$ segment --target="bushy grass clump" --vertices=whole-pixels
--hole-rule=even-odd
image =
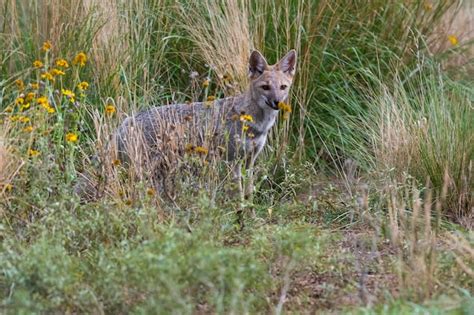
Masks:
[[[193,313],[197,310],[209,312],[225,313],[230,311],[251,312],[268,307],[274,303],[270,297],[283,280],[276,274],[272,276],[268,271],[278,265],[291,275],[300,268],[313,267],[324,250],[326,236],[317,238],[312,227],[303,225],[280,227],[257,228],[248,235],[239,236],[214,229],[209,217],[193,225],[193,233],[172,224],[168,225],[155,225],[148,215],[153,209],[133,210],[78,208],[72,213],[53,206],[49,213],[41,222],[33,223],[21,237],[14,241],[8,233],[14,232],[5,227],[3,237],[9,237],[3,242],[1,255],[3,308],[7,310],[26,312],[136,312],[141,313],[166,312]],[[238,246],[241,238],[245,239],[247,246]],[[225,246],[225,242],[236,242],[235,246]]]

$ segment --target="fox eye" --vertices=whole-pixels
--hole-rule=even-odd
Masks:
[[[260,87],[264,90],[270,90],[270,86],[268,85],[263,85]]]
[[[282,90],[284,90],[289,86],[285,85],[281,85],[280,88]]]

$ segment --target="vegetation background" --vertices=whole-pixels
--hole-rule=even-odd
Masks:
[[[126,0],[0,0],[0,312],[16,314],[47,313],[362,313],[410,313],[469,314],[474,308],[474,212],[473,208],[474,110],[473,57],[474,7],[471,1],[441,0],[388,1],[298,0]],[[257,190],[253,199],[240,206],[225,196],[226,166],[197,155],[189,155],[184,162],[204,171],[198,173],[184,169],[174,184],[173,202],[156,192],[140,169],[124,169],[110,153],[110,139],[116,126],[128,115],[151,106],[232,96],[246,89],[248,55],[256,47],[273,63],[292,47],[299,52],[297,75],[289,102],[293,111],[288,120],[281,116],[257,168]],[[81,205],[73,189],[83,173],[94,188],[95,200]],[[245,207],[243,230],[236,223],[236,208]]]

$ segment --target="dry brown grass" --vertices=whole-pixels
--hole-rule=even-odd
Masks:
[[[470,1],[463,1],[454,6],[445,14],[440,22],[436,26],[428,40],[430,44],[430,50],[435,54],[439,54],[456,47],[457,51],[456,54],[443,62],[443,67],[458,69],[462,66],[471,63],[474,57],[474,45],[465,45],[474,40],[474,2]],[[457,38],[459,44],[453,45],[449,40],[449,36],[453,36]],[[474,74],[474,69],[471,65],[467,70]],[[460,45],[462,48],[458,49]]]
[[[15,154],[14,146],[11,145],[11,138],[10,133],[11,127],[7,121],[0,126],[0,197],[4,198],[3,197],[4,193],[14,188],[12,184],[14,178],[19,172],[22,166],[24,165],[24,161]]]
[[[448,243],[454,251],[455,259],[460,269],[466,273],[470,277],[474,280],[474,242],[473,236],[471,229],[471,234],[466,237],[462,235],[458,234],[448,234]]]
[[[253,48],[253,36],[249,24],[249,7],[246,2],[234,0],[228,1],[210,1],[212,0],[198,1],[194,0],[189,2],[185,5],[181,4],[178,8],[181,18],[182,25],[199,50],[199,53],[206,63],[216,71],[219,76],[230,75],[237,84],[235,87],[237,91],[241,91],[247,87],[248,81],[248,61],[250,53]],[[203,18],[207,19],[204,23]]]
[[[433,198],[438,206],[445,201],[445,195],[433,197],[431,188],[427,188],[422,197],[420,191],[414,186],[410,186],[412,180],[406,179],[403,185],[396,183],[388,184],[386,188],[388,215],[387,221],[390,241],[397,257],[395,270],[398,276],[399,292],[420,300],[429,298],[435,290],[435,272],[437,268],[437,258],[439,254],[436,244],[439,222],[433,219]],[[381,229],[380,223],[375,223],[377,229]],[[429,181],[426,186],[429,187]],[[447,186],[445,185],[444,193]]]

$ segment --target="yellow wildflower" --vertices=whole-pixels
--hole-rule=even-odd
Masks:
[[[208,153],[208,149],[205,148],[201,146],[197,146],[194,150],[195,153],[203,155],[207,155]]]
[[[20,105],[22,105],[24,103],[24,99],[23,97],[19,97],[15,100],[15,104]]]
[[[32,149],[29,149],[28,152],[28,156],[33,157],[35,157],[39,155],[40,153],[40,151]]]
[[[19,79],[15,81],[15,83],[17,86],[18,90],[22,91],[24,89],[25,85],[23,81],[24,80]]]
[[[79,83],[77,87],[81,90],[83,91],[88,89],[89,85],[89,83],[85,81],[84,81],[80,83]]]
[[[246,114],[242,114],[241,116],[240,114],[240,121],[244,122],[248,121],[249,122],[253,122],[253,117],[250,115]]]
[[[114,107],[112,104],[108,104],[105,108],[105,111],[107,115],[113,115],[116,111],[115,105]]]
[[[25,116],[19,116],[18,120],[22,123],[26,123],[30,122],[30,118]]]
[[[56,60],[56,66],[64,68],[68,68],[69,66],[68,62],[64,59],[60,59]]]
[[[242,129],[245,133],[249,128],[249,126],[247,125],[243,125],[242,128]]]
[[[50,105],[48,100],[47,97],[43,96],[42,96],[37,99],[37,103],[41,105],[44,109],[46,109],[48,113],[54,113],[55,111],[55,109]]]
[[[30,108],[30,103],[25,103],[27,104],[23,104],[20,108],[20,111],[22,111],[26,110]]]
[[[44,106],[48,113],[54,113],[55,111],[56,110],[52,107],[50,106]]]
[[[70,132],[66,134],[66,141],[72,143],[74,143],[78,141],[78,135],[76,133]]]
[[[33,67],[38,68],[42,68],[43,66],[43,62],[39,60],[35,60],[33,63]]]
[[[54,76],[63,75],[65,75],[65,72],[61,70],[54,68],[53,68],[50,73]]]
[[[45,72],[41,74],[41,78],[44,79],[51,81],[54,81],[54,77],[51,73],[47,72]]]
[[[48,40],[49,41],[45,41],[42,46],[42,50],[46,52],[50,50],[52,46],[51,42]]]
[[[12,106],[8,106],[5,108],[5,112],[9,113],[13,112],[13,107]]]
[[[154,196],[155,194],[155,190],[152,188],[148,188],[146,192],[148,196]]]
[[[215,96],[211,95],[207,97],[207,101],[211,101],[211,102],[215,100],[217,98]]]
[[[209,78],[208,80],[207,78],[204,82],[203,80],[202,86],[205,88],[207,88],[209,86],[210,82]]]
[[[291,107],[290,105],[283,102],[279,102],[278,104],[278,108],[282,110],[283,112],[287,113],[291,113],[292,111]]]
[[[48,98],[46,96],[42,96],[36,99],[37,103],[41,105],[48,104]]]
[[[85,53],[84,52],[80,52],[74,57],[73,62],[74,65],[79,64],[81,66],[85,66],[85,65],[87,61],[87,57]]]
[[[64,96],[68,98],[73,98],[75,97],[75,93],[73,91],[66,89],[61,89],[63,96]]]
[[[37,83],[30,83],[31,88],[35,90],[38,90],[39,88],[39,84]]]
[[[113,165],[115,166],[119,166],[121,163],[119,159],[114,159],[112,162]]]
[[[449,34],[448,39],[453,46],[456,46],[458,43],[458,38],[454,35],[450,35]]]
[[[33,131],[33,127],[31,125],[29,126],[25,126],[27,127],[23,128],[23,131],[29,133]]]
[[[25,100],[26,102],[30,102],[30,101],[34,100],[35,94],[34,92],[30,92],[26,94]]]

